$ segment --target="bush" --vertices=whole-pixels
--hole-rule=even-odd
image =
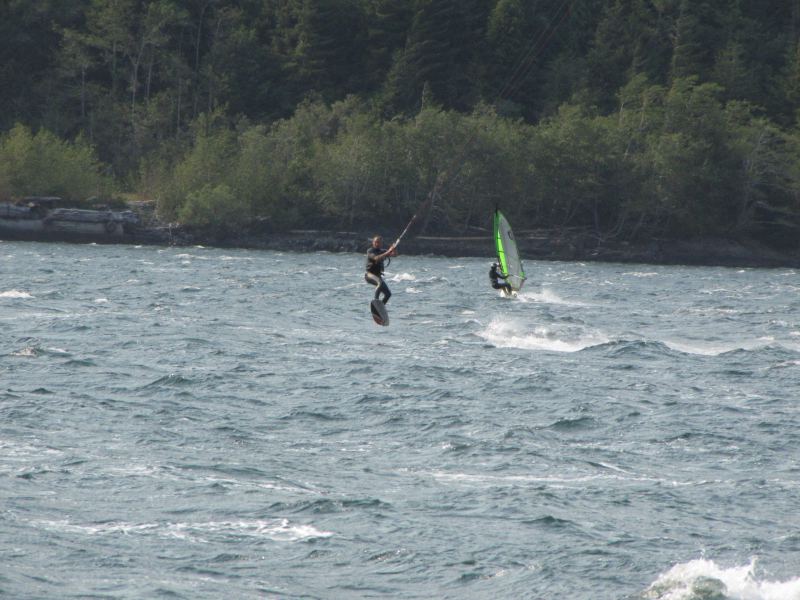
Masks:
[[[22,125],[17,125],[0,139],[0,194],[15,197],[34,195],[44,195],[59,196],[67,200],[80,202],[90,197],[109,198],[112,191],[112,179],[103,173],[107,168],[97,159],[93,148],[81,138],[71,142],[61,140],[44,129],[35,134]]]
[[[225,184],[207,184],[198,190],[189,193],[186,200],[179,213],[180,221],[187,225],[208,229],[218,232],[224,232],[233,227],[238,227],[250,220],[250,212],[246,202],[236,196],[232,190]]]

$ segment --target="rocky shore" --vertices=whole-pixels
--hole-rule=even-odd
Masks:
[[[600,240],[582,231],[548,231],[518,232],[517,243],[523,260],[586,261],[734,267],[800,267],[800,251],[778,251],[752,239],[709,238],[692,240],[678,240],[660,239],[641,244],[611,240]],[[181,230],[173,232],[173,243],[293,251],[365,252],[370,243],[371,233],[317,231],[313,230],[253,235],[209,236]],[[487,231],[485,235],[464,237],[430,236],[409,237],[402,240],[399,252],[406,255],[432,255],[456,257],[484,257],[491,260],[495,253],[491,234]],[[386,244],[391,242],[390,236],[386,234]]]
[[[61,241],[83,243],[112,243],[185,246],[197,245],[304,252],[319,251],[363,253],[369,245],[372,232],[344,232],[309,230],[297,230],[280,233],[264,230],[239,231],[225,234],[192,229],[158,222],[151,211],[135,210],[122,213],[66,209],[43,210],[40,198],[38,203],[29,203],[22,207],[5,205],[5,212],[0,211],[0,240]],[[516,231],[519,250],[524,260],[592,261],[632,263],[719,266],[734,267],[800,267],[800,248],[780,250],[750,238],[654,239],[644,243],[600,239],[587,230],[577,229]],[[404,238],[398,251],[405,255],[433,255],[457,257],[494,257],[494,249],[490,231],[468,236],[417,236]],[[391,232],[384,232],[387,244],[391,242]]]

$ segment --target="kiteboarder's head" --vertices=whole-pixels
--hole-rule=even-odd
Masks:
[[[382,244],[382,237],[379,235],[375,235],[373,238],[372,242],[372,246],[376,248],[380,248]]]

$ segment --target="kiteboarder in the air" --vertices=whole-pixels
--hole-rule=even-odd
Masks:
[[[397,252],[394,244],[387,249],[382,249],[382,237],[377,235],[373,238],[371,247],[367,250],[367,259],[366,266],[365,281],[371,285],[376,286],[375,299],[379,299],[379,295],[383,294],[382,303],[386,304],[391,296],[391,292],[382,277],[384,269],[384,260],[388,257],[396,256]]]
[[[506,280],[504,275],[500,272],[498,272],[499,263],[493,262],[491,266],[489,273],[491,284],[494,289],[503,289],[509,296],[512,292],[513,288]],[[502,283],[498,281],[502,279]]]

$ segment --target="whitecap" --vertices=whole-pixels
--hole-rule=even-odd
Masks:
[[[668,571],[660,575],[647,591],[645,597],[654,600],[689,600],[714,593],[714,597],[724,597],[733,600],[800,600],[800,576],[783,582],[770,581],[759,577],[755,572],[755,557],[748,565],[726,568],[719,566],[712,560],[698,559],[675,565]]]
[[[73,524],[68,520],[45,520],[33,523],[45,529],[92,536],[96,535],[115,534],[127,534],[158,530],[159,525],[155,523],[143,524],[133,524],[122,522],[111,522],[88,525],[79,525]]]
[[[776,345],[776,340],[772,337],[763,337],[755,340],[744,340],[733,343],[717,343],[693,340],[689,341],[663,340],[663,343],[668,347],[674,350],[687,354],[692,354],[706,356],[718,356],[722,354],[739,350],[750,351],[756,351]],[[779,342],[777,346],[782,346]],[[790,346],[786,349],[792,349]]]
[[[782,362],[774,366],[774,368],[784,368],[791,367],[800,366],[800,360],[792,360],[788,361]]]
[[[416,281],[416,277],[410,273],[404,272],[403,273],[399,273],[391,277],[390,281],[396,282],[403,281]]]
[[[523,302],[536,302],[548,304],[553,304],[569,306],[587,306],[586,304],[576,301],[564,299],[550,289],[543,286],[540,292],[528,291],[519,293],[518,299]]]
[[[106,535],[152,534],[162,537],[176,538],[196,542],[207,542],[204,536],[219,535],[248,536],[282,542],[291,542],[332,537],[334,532],[319,530],[312,525],[291,523],[288,519],[256,520],[162,523],[132,523],[116,521],[81,525],[72,523],[68,520],[47,520],[34,523],[44,528],[89,536]]]
[[[657,272],[644,272],[634,271],[632,272],[626,272],[621,275],[626,276],[630,276],[640,278],[651,277],[655,277],[660,274]]]
[[[255,260],[251,257],[245,256],[229,256],[225,255],[225,256],[220,257],[220,260],[225,261],[251,261]]]
[[[216,521],[200,523],[177,523],[168,525],[167,529],[168,533],[176,537],[203,535],[212,534],[241,535],[269,539],[273,541],[291,542],[311,539],[326,538],[333,536],[333,532],[319,530],[311,525],[290,523],[288,519],[267,520]]]
[[[0,292],[0,298],[11,298],[30,299],[35,297],[27,292],[21,291],[15,289],[7,291],[3,292]]]
[[[40,353],[38,349],[34,347],[27,347],[20,350],[11,353],[11,356],[31,358],[34,358],[38,357]]]
[[[496,475],[433,471],[426,474],[436,480],[445,483],[455,483],[476,484],[492,486],[504,485],[513,486],[524,484],[548,484],[556,487],[578,485],[592,481],[609,479],[609,476],[602,474],[588,474],[583,476],[569,477],[522,475]]]
[[[601,333],[591,333],[587,332],[576,335],[566,335],[543,326],[535,326],[532,331],[526,326],[512,320],[494,318],[489,324],[479,335],[496,347],[505,348],[515,348],[529,350],[539,350],[561,352],[576,352],[591,347],[607,343],[611,340]]]

